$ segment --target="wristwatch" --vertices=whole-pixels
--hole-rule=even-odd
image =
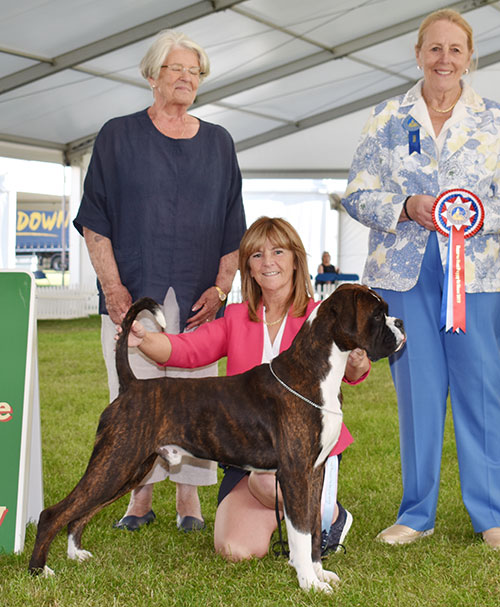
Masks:
[[[227,295],[221,288],[216,285],[214,285],[218,293],[219,297],[219,298],[222,303],[226,301],[227,297]]]

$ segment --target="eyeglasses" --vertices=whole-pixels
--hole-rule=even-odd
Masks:
[[[200,67],[196,66],[186,67],[180,64],[172,64],[170,65],[162,65],[161,68],[166,68],[175,73],[181,73],[188,72],[194,76],[200,76],[205,74],[202,72]]]

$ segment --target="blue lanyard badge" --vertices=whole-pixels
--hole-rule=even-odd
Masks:
[[[420,153],[420,136],[419,131],[421,125],[411,116],[409,116],[403,120],[403,128],[408,131],[409,154],[410,156],[413,152]]]

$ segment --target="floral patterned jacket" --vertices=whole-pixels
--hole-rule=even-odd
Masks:
[[[352,165],[343,204],[351,216],[370,228],[369,251],[362,281],[370,286],[401,291],[409,290],[416,284],[430,231],[413,221],[397,223],[406,197],[415,194],[437,195],[449,189],[464,188],[476,194],[482,201],[485,212],[484,225],[476,235],[466,240],[465,251],[465,279],[467,292],[500,292],[500,104],[480,97],[470,86],[464,83],[462,95],[440,136],[443,140],[441,152],[436,142],[419,83],[404,95],[384,101],[375,107],[363,131]],[[410,153],[409,132],[403,125],[410,115],[419,123],[420,150]],[[446,263],[448,239],[437,232],[443,268]]]

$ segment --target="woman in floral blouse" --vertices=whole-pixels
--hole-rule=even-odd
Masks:
[[[416,49],[417,65],[424,77],[404,95],[387,100],[373,109],[356,152],[343,205],[353,217],[370,228],[369,253],[362,281],[377,289],[389,303],[391,314],[403,318],[408,338],[406,349],[391,358],[391,369],[398,398],[403,495],[396,523],[380,533],[377,538],[389,544],[405,544],[433,533],[437,506],[447,395],[451,398],[463,500],[475,529],[492,548],[500,548],[500,129],[500,104],[480,97],[463,79],[470,69],[473,48],[472,29],[459,13],[446,9],[430,14],[420,27]],[[466,320],[459,330],[446,324],[446,308],[441,312],[443,290],[448,293],[446,275],[448,247],[454,216],[446,214],[451,203],[466,203],[459,210],[471,225],[481,217],[472,203],[479,198],[484,208],[484,223],[460,245],[464,256],[457,258],[456,266],[464,268],[465,297],[456,296],[457,301],[466,302]],[[432,212],[436,199],[452,201],[443,208],[448,222],[443,229],[441,215]],[[458,290],[460,275],[451,270],[450,285]],[[448,192],[459,189],[457,198]]]

